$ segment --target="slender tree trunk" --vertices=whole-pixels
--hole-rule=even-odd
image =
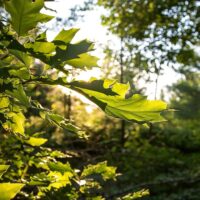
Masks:
[[[64,94],[64,117],[70,121],[71,119],[71,95],[70,94],[68,95]]]
[[[124,51],[123,46],[123,37],[119,38],[121,39],[120,56],[120,82],[123,83],[124,81],[124,74],[123,59],[123,49]],[[125,120],[122,120],[121,123],[121,133],[120,142],[122,147],[124,146],[125,140],[125,134],[126,124]]]
[[[159,66],[157,66],[155,65],[156,81],[155,79],[155,92],[154,97],[155,101],[157,98],[158,84],[158,82],[160,74],[161,67]]]
[[[155,85],[155,91],[154,98],[156,101],[157,97],[157,93],[158,85],[159,73],[158,73],[156,78]]]

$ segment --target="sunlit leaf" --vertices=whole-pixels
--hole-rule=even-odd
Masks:
[[[23,68],[15,69],[10,69],[9,72],[10,75],[16,77],[21,78],[25,80],[26,80],[30,79],[30,75],[29,70],[25,67],[21,67]]]
[[[53,151],[52,151],[50,155],[52,156],[50,157],[63,158],[67,157],[67,155],[60,151],[56,150],[55,150]]]
[[[24,125],[25,119],[24,115],[20,112],[10,112],[6,114],[7,120],[3,125],[4,129],[9,130],[7,131],[12,131],[14,133],[18,133],[23,135],[24,133]]]
[[[43,173],[36,174],[30,178],[29,186],[30,185],[44,186],[48,186],[54,179],[49,176],[46,175],[48,174],[41,172]]]
[[[80,29],[71,28],[73,29],[65,30],[64,29],[60,31],[58,35],[54,38],[53,43],[56,43],[54,44],[59,45],[65,43],[65,44],[70,43],[72,39],[73,39],[75,35],[79,30]],[[61,43],[62,42],[64,43]]]
[[[25,184],[13,183],[0,183],[0,200],[9,200],[15,197],[17,193],[21,190],[24,185]]]
[[[39,53],[45,54],[49,54],[53,52],[54,51],[55,51],[56,46],[51,42],[47,41],[46,31],[40,34],[36,37],[35,41],[31,42],[25,44],[25,47],[30,51],[32,51],[38,54]]]
[[[65,63],[74,67],[81,68],[87,67],[85,68],[90,69],[93,67],[99,67],[97,63],[98,60],[100,60],[96,57],[85,53],[83,54],[81,54],[77,57],[79,58],[72,59],[65,62]]]
[[[14,55],[16,56],[14,57],[16,57],[27,67],[29,67],[31,64],[33,60],[30,56],[27,55],[27,53],[17,50],[10,49],[9,52]]]
[[[47,139],[43,138],[30,137],[29,140],[25,140],[26,143],[31,145],[32,146],[40,146],[47,142]]]
[[[69,44],[65,46],[65,48],[61,47],[63,48],[58,47],[56,48],[56,52],[54,56],[51,56],[50,60],[50,64],[56,67],[56,65],[63,65],[68,63],[65,63],[69,60],[75,59],[80,57],[80,54],[83,54],[89,51],[93,50],[93,43],[87,40],[83,40],[75,44]]]
[[[109,115],[115,117],[131,121],[134,121],[142,123],[149,122],[157,122],[164,121],[164,118],[160,115],[162,111],[166,110],[167,106],[165,102],[158,100],[147,100],[146,97],[139,94],[135,94],[128,98],[126,98],[126,93],[128,92],[129,86],[128,84],[123,84],[115,82],[111,80],[104,80],[104,82],[101,80],[93,80],[89,83],[81,82],[76,81],[71,83],[71,88],[81,93],[99,106]],[[95,89],[93,86],[94,83],[97,87]]]
[[[45,32],[41,34],[36,38],[34,42],[30,42],[25,44],[26,50],[34,57],[39,59],[50,66],[53,67],[60,69],[64,68],[66,64],[70,65],[76,68],[80,68],[82,69],[87,68],[89,69],[93,67],[98,67],[97,60],[98,62],[98,58],[87,53],[92,50],[93,50],[94,46],[92,42],[85,40],[72,44],[70,43],[76,33],[77,33],[78,29],[70,29],[68,30],[63,30],[57,35],[53,41],[49,42],[46,37],[46,32]]]
[[[70,178],[74,175],[70,172],[66,172],[63,174],[62,174],[59,172],[51,172],[48,174],[48,178],[49,177],[53,179],[52,183],[47,187],[50,189],[53,187],[54,188],[60,189],[58,188],[64,187],[69,184],[71,184]]]

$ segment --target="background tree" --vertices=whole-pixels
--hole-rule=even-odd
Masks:
[[[50,21],[53,17],[40,12],[44,6],[44,0],[37,0],[33,1],[29,0],[11,0],[9,1],[3,1],[4,13],[9,14],[5,17],[1,15],[0,22],[0,124],[0,163],[0,176],[5,175],[1,177],[0,190],[0,200],[19,199],[100,199],[109,198],[108,186],[113,184],[113,180],[116,180],[116,168],[108,165],[103,156],[102,161],[85,158],[81,161],[80,156],[75,150],[75,140],[78,140],[78,144],[88,145],[87,139],[83,129],[79,128],[76,124],[62,115],[62,109],[65,110],[65,105],[62,104],[61,109],[56,112],[52,110],[51,95],[52,91],[52,87],[60,85],[77,92],[83,95],[100,107],[99,108],[110,116],[142,124],[160,122],[164,120],[161,112],[167,109],[166,103],[159,100],[151,101],[146,99],[146,97],[139,94],[130,95],[128,99],[126,95],[129,89],[129,85],[120,83],[115,80],[107,79],[103,79],[99,80],[93,79],[87,82],[68,79],[70,73],[69,66],[75,70],[86,70],[96,66],[98,59],[89,53],[94,48],[93,43],[87,40],[83,40],[76,43],[71,42],[78,30],[72,28],[67,30],[63,29],[50,41],[47,40],[46,31],[43,32],[38,23],[44,23]],[[70,135],[64,139],[70,139],[67,147],[60,150],[55,149],[60,145],[52,136],[58,133]],[[129,196],[120,195],[120,198],[137,198],[149,193],[146,191],[142,191],[138,193],[125,194]],[[72,148],[70,144],[74,145]]]

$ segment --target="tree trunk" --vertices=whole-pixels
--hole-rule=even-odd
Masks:
[[[121,39],[120,56],[120,82],[123,83],[124,81],[124,74],[123,59],[123,49],[124,51],[123,46],[123,37],[119,38]],[[121,123],[121,133],[120,142],[122,147],[124,146],[125,140],[125,134],[126,124],[125,120],[122,120]]]

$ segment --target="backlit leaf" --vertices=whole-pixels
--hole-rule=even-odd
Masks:
[[[19,36],[26,35],[28,31],[36,27],[37,23],[42,22],[46,22],[52,19],[52,16],[40,13],[40,11],[44,6],[44,1],[42,0],[34,0],[36,1],[28,0],[12,0],[8,1],[5,1],[5,7],[11,16],[11,23],[13,27],[18,34]]]
[[[25,44],[25,47],[31,51],[35,52],[36,53],[49,54],[53,52],[54,51],[55,51],[56,46],[52,43],[48,41],[47,42],[46,32],[46,31],[42,33],[37,36],[34,42],[30,42]]]
[[[81,82],[77,82],[71,83],[71,88],[81,93],[99,106],[103,110],[109,115],[115,117],[131,121],[134,121],[142,123],[149,122],[157,122],[164,121],[164,118],[159,114],[166,109],[167,106],[165,102],[158,100],[147,100],[146,97],[139,94],[135,94],[128,98],[126,98],[126,94],[129,89],[129,84],[123,84],[115,82],[112,80],[104,80],[103,85],[101,80],[93,80],[89,83]],[[95,83],[97,87],[93,89],[92,85]]]
[[[85,53],[83,54],[81,54],[77,57],[79,58],[72,59],[65,62],[65,63],[74,67],[81,68],[87,67],[85,68],[90,69],[93,67],[99,67],[97,63],[98,60],[100,60],[96,57]]]
[[[72,124],[66,119],[60,115],[48,112],[43,112],[42,115],[43,113],[43,118],[47,119],[49,122],[60,127],[69,131],[70,132],[74,133],[78,133],[80,130],[79,128]]]
[[[65,44],[70,43],[72,39],[73,39],[75,35],[79,30],[80,29],[71,28],[73,29],[66,30],[62,29],[64,30],[60,31],[58,35],[54,38],[53,43],[58,44],[56,45],[63,44],[59,42],[64,42]]]
[[[49,42],[46,37],[46,32],[45,32],[41,34],[36,38],[34,42],[30,42],[25,44],[26,50],[34,57],[39,59],[50,66],[56,68],[60,70],[67,64],[72,66],[76,68],[80,68],[82,69],[87,68],[89,69],[93,67],[98,67],[97,60],[98,62],[98,58],[87,53],[92,50],[93,50],[94,46],[93,43],[87,40],[83,40],[77,43],[73,44],[70,43],[72,39],[78,30],[79,29],[70,29],[68,30],[63,30],[57,35],[53,41]]]
[[[61,48],[59,47],[56,48],[56,54],[53,56],[51,56],[50,61],[51,62],[50,64],[56,67],[56,65],[62,65],[64,66],[68,60],[70,60],[75,59],[80,57],[80,54],[83,54],[87,52],[92,50],[93,48],[93,43],[87,40],[83,40],[75,44],[69,44],[63,47],[63,45]]]
[[[9,52],[14,55],[16,56],[14,57],[16,57],[28,68],[31,64],[33,60],[30,56],[27,55],[27,53],[21,51],[10,49]]]

